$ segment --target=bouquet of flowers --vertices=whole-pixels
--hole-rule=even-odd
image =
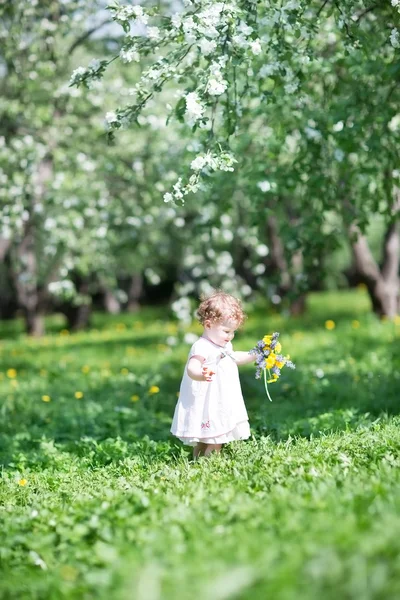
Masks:
[[[268,389],[268,383],[275,383],[279,378],[281,374],[281,369],[285,366],[295,370],[295,365],[290,359],[289,355],[285,356],[281,354],[281,343],[278,341],[279,333],[276,332],[271,335],[267,335],[261,340],[257,344],[249,353],[256,355],[256,373],[255,378],[260,379],[262,371],[264,374],[264,382],[267,395],[270,401],[272,401]],[[267,370],[269,377],[267,381]]]

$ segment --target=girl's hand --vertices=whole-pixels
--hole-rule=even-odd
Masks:
[[[202,369],[202,374],[205,380],[206,381],[210,382],[213,380],[212,378],[214,374],[216,373],[207,367],[205,365]]]

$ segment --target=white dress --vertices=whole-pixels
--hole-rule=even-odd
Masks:
[[[200,337],[193,345],[189,353],[180,388],[180,392],[172,423],[171,432],[183,442],[188,445],[195,445],[199,442],[214,444],[224,443],[241,439],[247,439],[250,435],[250,431],[247,413],[242,394],[237,365],[235,361],[231,341],[222,348],[204,337]],[[204,366],[208,366],[215,374],[212,382],[191,380],[187,372],[188,361],[194,356],[200,356],[205,358]]]

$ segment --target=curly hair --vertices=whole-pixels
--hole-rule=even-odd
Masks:
[[[220,290],[216,290],[208,296],[202,295],[200,299],[201,303],[197,311],[198,318],[201,324],[204,324],[208,319],[212,324],[225,321],[234,321],[239,328],[247,318],[242,308],[241,301],[233,296]]]

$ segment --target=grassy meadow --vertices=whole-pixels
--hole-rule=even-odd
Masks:
[[[253,434],[250,440],[225,446],[223,453],[192,463],[190,450],[168,434],[189,345],[175,322],[164,309],[145,309],[134,315],[95,315],[90,332],[69,334],[60,316],[48,317],[48,336],[33,341],[22,334],[20,322],[0,323],[0,599],[35,599],[189,600],[197,597],[219,600],[331,600],[397,600],[400,596],[400,322],[378,321],[371,313],[364,289],[350,292],[314,294],[309,298],[307,315],[296,319],[265,313],[261,305],[252,306],[244,329],[237,334],[233,347],[246,351],[268,332],[280,331],[283,350],[297,365],[296,371],[284,370],[280,381],[270,387],[273,403],[268,402],[261,382],[254,379],[254,366],[241,367],[241,380]],[[189,331],[199,333],[197,324]]]

